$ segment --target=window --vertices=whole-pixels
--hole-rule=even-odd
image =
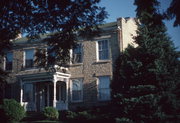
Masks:
[[[12,64],[13,58],[13,54],[14,53],[10,52],[6,54],[6,57],[5,62],[6,60],[5,65],[5,70],[12,70]]]
[[[55,65],[55,60],[56,62],[55,58],[56,54],[55,51],[52,51],[52,48],[48,47],[48,65]]]
[[[102,77],[98,77],[98,99],[103,101],[110,100],[110,77],[108,76],[100,76]]]
[[[32,49],[27,49],[29,50],[25,50],[25,68],[32,68],[34,63],[34,50]]]
[[[98,41],[98,60],[105,60],[109,59],[109,51],[108,47],[109,49],[108,44],[108,40],[100,40],[102,41]]]
[[[82,79],[73,79],[72,82],[72,101],[75,102],[82,101],[82,96],[83,98],[82,91],[83,93],[82,84]]]
[[[77,44],[73,49],[73,63],[82,63],[82,44]]]
[[[32,102],[34,98],[33,95],[33,84],[24,84],[23,87],[23,102]]]
[[[56,94],[56,100],[61,101],[66,101],[66,83],[64,82],[60,82],[62,83],[57,86],[56,87],[57,93],[56,91],[57,96]]]

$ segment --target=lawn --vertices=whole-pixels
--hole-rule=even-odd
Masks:
[[[62,121],[64,122],[60,121],[46,120],[41,113],[35,112],[27,112],[27,116],[20,122],[15,122],[18,123],[68,123],[66,122]]]
[[[57,121],[45,120],[40,120],[36,121],[23,121],[18,123],[66,123],[68,122]]]

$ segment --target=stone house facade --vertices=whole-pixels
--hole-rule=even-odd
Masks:
[[[34,62],[34,55],[37,48],[47,48],[47,46],[40,41],[29,41],[25,38],[17,39],[14,43],[13,50],[8,52],[1,67],[10,72],[10,76],[7,81],[8,81],[8,85],[6,88],[6,98],[13,98],[20,102],[24,106],[27,111],[41,111],[44,107],[48,106],[52,106],[60,110],[71,110],[75,109],[79,107],[89,107],[101,105],[105,104],[111,100],[110,89],[110,83],[112,79],[113,75],[114,64],[121,51],[122,51],[126,48],[128,44],[133,42],[133,38],[136,34],[137,25],[134,18],[118,18],[116,22],[108,23],[101,26],[102,32],[99,37],[95,37],[91,40],[81,39],[78,44],[76,48],[71,50],[71,57],[73,62],[68,65],[68,67],[59,67],[56,65],[46,71],[43,67],[42,69],[37,68]]]

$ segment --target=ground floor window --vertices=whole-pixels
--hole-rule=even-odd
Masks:
[[[71,86],[72,84],[72,91],[71,98],[73,102],[74,102],[82,101],[83,95],[83,84],[82,79],[73,79],[72,82]]]
[[[32,102],[34,100],[33,91],[33,84],[29,83],[25,84],[23,86],[23,102]]]
[[[56,95],[57,93],[56,99],[59,101],[66,101],[66,83],[63,82],[61,83],[56,86],[57,91]]]
[[[98,76],[98,81],[97,86],[98,84],[98,99],[103,101],[110,100],[110,77],[108,76],[100,76],[99,78]]]

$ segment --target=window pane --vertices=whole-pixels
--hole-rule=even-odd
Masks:
[[[109,76],[102,76],[104,77],[99,77],[99,88],[109,88],[110,86],[110,80]]]
[[[23,101],[26,102],[32,102],[34,97],[33,96],[33,84],[24,84],[23,87]]]
[[[73,101],[77,101],[82,100],[82,79],[75,79],[73,80],[72,81],[72,99]]]
[[[82,94],[81,90],[77,91],[79,90],[76,90],[72,91],[72,100],[75,101],[81,100],[81,96],[82,98],[81,94]]]
[[[34,50],[32,49],[24,51],[26,52],[26,59],[33,59],[34,55]]]
[[[98,48],[99,52],[98,50],[99,54],[99,60],[104,60],[109,59],[109,55],[108,42],[107,40],[101,40],[103,41],[98,41]]]
[[[34,50],[32,49],[28,50],[25,50],[25,66],[26,68],[30,68],[33,67],[33,63],[34,59],[33,61],[34,57]]]
[[[6,58],[6,62],[5,69],[8,70],[12,70],[12,65],[13,57],[13,53],[11,52],[12,53],[7,53]]]
[[[110,80],[109,76],[101,76],[103,77],[99,77],[98,86],[98,91],[99,99],[102,100],[109,100],[110,98]]]
[[[99,92],[99,99],[102,100],[109,100],[110,98],[110,89],[100,89]]]
[[[73,49],[73,63],[82,63],[82,45],[81,44],[77,44]]]

